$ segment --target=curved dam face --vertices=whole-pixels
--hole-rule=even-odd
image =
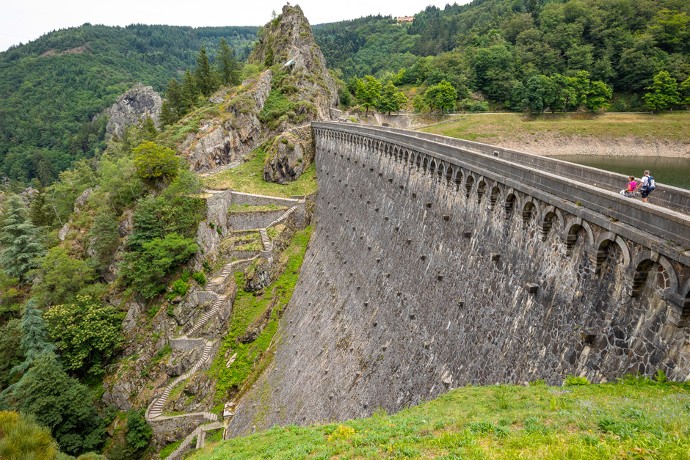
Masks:
[[[228,433],[235,435],[277,424],[338,420],[368,415],[380,407],[392,412],[434,397],[454,387],[470,384],[519,383],[542,378],[556,385],[568,374],[583,375],[596,382],[611,380],[630,372],[650,375],[661,369],[674,379],[685,380],[690,370],[690,334],[685,323],[683,280],[688,276],[686,258],[667,256],[603,227],[606,218],[582,219],[577,203],[539,195],[544,201],[510,184],[510,180],[466,167],[460,160],[443,160],[380,142],[330,133],[325,129],[316,135],[318,190],[314,232],[291,303],[282,319],[273,363],[239,404]]]

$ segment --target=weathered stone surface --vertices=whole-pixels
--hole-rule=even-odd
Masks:
[[[323,120],[330,119],[330,109],[337,105],[338,99],[336,86],[326,67],[325,60],[321,51],[314,39],[311,28],[300,7],[285,5],[282,10],[282,14],[264,26],[263,33],[247,61],[268,66],[278,64],[290,69],[291,73],[304,76],[298,80],[298,99],[313,102],[317,109],[317,119]]]
[[[146,116],[150,117],[158,126],[162,104],[162,100],[159,94],[154,91],[152,87],[143,85],[138,83],[119,98],[114,105],[107,109],[105,113],[108,118],[108,122],[106,126],[106,136],[121,136],[127,127],[140,123]]]
[[[468,167],[458,176],[427,158],[416,163],[410,155],[417,150],[377,144],[366,137],[347,137],[339,135],[316,141],[319,185],[315,218],[316,226],[292,299],[279,328],[276,353],[269,368],[238,405],[228,431],[234,435],[277,424],[320,422],[366,416],[379,407],[392,412],[434,397],[452,387],[470,384],[515,383],[541,379],[557,385],[568,374],[583,375],[596,382],[611,380],[630,372],[651,375],[659,368],[678,381],[690,376],[689,328],[672,322],[676,305],[668,300],[680,290],[687,304],[690,273],[687,255],[666,246],[663,257],[644,244],[656,245],[653,235],[636,242],[613,234],[612,229],[632,236],[636,232],[567,200],[555,199],[543,190],[524,188],[514,180],[509,188],[496,179],[490,179],[488,165],[481,174]]]
[[[286,131],[277,136],[269,148],[265,159],[263,176],[265,181],[283,183],[297,179],[304,171],[307,167],[313,163],[314,155],[314,150],[312,132],[310,125]]]
[[[242,89],[238,95],[231,99],[227,107],[228,116],[219,117],[202,121],[202,125],[197,133],[189,135],[181,148],[193,170],[201,172],[210,170],[222,165],[227,165],[241,160],[245,155],[267,139],[269,134],[263,127],[257,116],[262,109],[270,91],[271,87],[272,72],[268,70],[262,73],[253,81],[244,82]]]

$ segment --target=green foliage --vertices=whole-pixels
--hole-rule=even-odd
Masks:
[[[56,458],[58,451],[58,447],[51,435],[50,430],[37,424],[33,417],[20,414],[16,412],[0,411],[0,458],[9,459],[51,460]]]
[[[81,290],[96,280],[97,276],[92,266],[85,260],[77,259],[70,256],[66,249],[60,246],[54,246],[39,262],[39,267],[35,271],[37,280],[32,289],[32,293],[43,305],[53,305],[73,301]]]
[[[22,198],[16,195],[11,195],[6,202],[0,229],[0,265],[8,276],[17,278],[22,281],[26,281],[28,272],[37,265],[37,261],[44,251],[36,229],[27,216],[27,210]]]
[[[192,274],[192,278],[202,287],[206,285],[207,283],[207,279],[204,273],[202,272],[197,271]]]
[[[49,225],[61,226],[66,223],[70,214],[74,211],[75,201],[86,190],[91,187],[95,186],[97,179],[92,164],[84,160],[76,163],[73,168],[60,173],[59,180],[44,190],[43,195],[43,200],[42,211],[50,220]]]
[[[24,361],[12,368],[11,373],[21,373],[26,371],[33,363],[37,358],[47,353],[52,353],[55,349],[54,345],[50,342],[41,310],[36,307],[36,303],[34,299],[30,299],[25,306],[20,325],[21,331],[21,338],[20,343],[24,358]]]
[[[44,353],[35,358],[32,366],[17,384],[14,396],[17,402],[17,408],[23,413],[32,414],[40,424],[49,428],[57,441],[62,451],[74,455],[98,449],[102,443],[104,433],[103,424],[95,409],[93,400],[86,387],[64,372],[54,354]]]
[[[642,97],[647,108],[654,112],[658,112],[666,110],[678,104],[680,104],[681,100],[676,80],[666,71],[661,71],[654,76],[653,83],[648,89],[649,91]]]
[[[107,304],[103,304],[89,297],[78,296],[75,303],[54,306],[45,312],[45,317],[48,331],[59,352],[61,360],[67,370],[82,375],[97,377],[103,373],[103,369],[115,353],[123,340],[120,330],[120,326],[124,315],[115,308]]]
[[[189,288],[189,284],[185,281],[181,279],[177,279],[172,283],[171,287],[170,298],[174,298],[178,296],[183,297],[187,294]]]
[[[259,120],[270,125],[272,128],[276,128],[282,117],[295,109],[295,104],[288,97],[278,90],[272,89],[269,94],[261,111],[258,115]]]
[[[572,386],[585,385],[589,385],[590,383],[586,377],[567,375],[564,381],[564,386]]]
[[[386,112],[390,115],[391,112],[397,112],[402,109],[407,102],[407,97],[400,91],[398,91],[394,84],[390,80],[382,88],[378,106],[376,108],[382,112]]]
[[[126,440],[128,445],[133,449],[135,453],[144,451],[148,446],[153,434],[152,428],[147,423],[144,417],[142,410],[130,410],[127,414],[127,429]]]
[[[0,325],[0,392],[9,386],[14,380],[10,373],[11,369],[21,363],[23,357],[21,347],[21,328],[19,319],[12,319]]]
[[[175,151],[169,148],[158,145],[153,142],[148,141],[139,145],[133,150],[134,156],[134,164],[139,178],[150,185],[158,185],[162,183],[168,183],[174,179],[177,175],[181,166],[180,161],[176,156]]]
[[[381,82],[371,75],[367,75],[361,80],[356,81],[355,86],[355,95],[360,104],[365,107],[365,116],[368,116],[369,109],[375,107],[379,104],[379,100],[381,96],[381,92],[382,86]]]
[[[167,277],[181,264],[187,261],[197,252],[198,248],[193,239],[183,237],[176,233],[170,233],[161,238],[156,238],[142,243],[140,250],[126,254],[121,270],[121,280],[134,292],[149,300],[165,290],[165,282]]]
[[[196,87],[204,97],[209,97],[218,87],[218,82],[215,75],[212,70],[208,56],[206,52],[206,48],[202,45],[197,58],[197,63],[194,72],[194,76]]]
[[[450,110],[454,108],[457,97],[457,92],[453,86],[447,81],[444,80],[439,83],[428,88],[424,94],[424,99],[431,109],[437,109],[442,113],[447,110]]]
[[[231,85],[235,86],[240,84],[241,68],[235,57],[235,50],[229,46],[225,39],[221,38],[216,57],[216,61],[221,84],[226,85]]]
[[[93,254],[93,259],[96,263],[98,268],[105,269],[109,265],[113,258],[114,253],[118,246],[120,237],[118,232],[119,224],[118,220],[109,208],[102,208],[94,219],[93,224],[89,233],[90,239],[90,248]]]
[[[224,27],[200,28],[165,26],[132,25],[125,27],[113,27],[86,24],[79,27],[51,32],[27,44],[14,47],[0,54],[0,121],[0,168],[9,178],[24,181],[38,178],[43,185],[48,185],[77,159],[91,158],[103,148],[105,117],[94,118],[117,99],[126,90],[139,81],[159,91],[163,90],[168,80],[178,75],[179,69],[193,68],[200,45],[204,44],[209,53],[215,53],[220,39],[224,39],[237,50],[242,59],[255,39],[256,27]]]

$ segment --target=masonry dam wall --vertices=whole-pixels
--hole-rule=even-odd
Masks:
[[[583,375],[598,383],[630,373],[654,374],[659,368],[674,380],[690,379],[690,217],[685,213],[620,197],[615,189],[592,188],[565,163],[521,158],[521,153],[454,145],[452,141],[424,134],[336,123],[314,123],[319,188],[315,212],[315,229],[291,303],[281,322],[272,363],[239,404],[227,434],[231,436],[277,424],[338,420],[369,415],[379,407],[393,412],[466,384],[520,383],[541,378],[558,385],[567,374]],[[690,196],[686,191],[672,190],[679,202]]]

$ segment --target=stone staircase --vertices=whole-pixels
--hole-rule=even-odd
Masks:
[[[176,378],[166,386],[163,392],[158,398],[154,399],[147,409],[146,414],[146,419],[152,421],[162,416],[163,414],[163,409],[173,388],[181,382],[187,379],[204,365],[209,360],[215,341],[205,341],[202,356],[188,371]],[[217,420],[217,416],[214,414],[208,413],[209,417],[204,417],[213,420]],[[177,417],[192,415],[190,414],[185,414]]]
[[[202,423],[184,439],[180,446],[167,458],[174,460],[180,458],[191,448],[200,448],[205,444],[205,432],[223,428],[223,424],[218,420],[218,415],[208,412],[197,412],[171,416],[163,416],[163,411],[173,389],[182,382],[190,377],[208,363],[212,358],[211,354],[216,341],[207,340],[201,337],[195,337],[209,320],[219,313],[223,307],[229,300],[227,295],[219,294],[224,288],[227,278],[233,274],[241,265],[250,263],[260,257],[268,257],[270,261],[274,245],[266,229],[278,225],[287,220],[298,207],[294,206],[285,211],[281,216],[272,222],[267,227],[258,229],[260,234],[263,248],[262,253],[250,258],[233,261],[225,265],[219,273],[210,282],[202,292],[216,296],[207,312],[197,319],[192,326],[184,330],[182,335],[173,339],[188,342],[193,342],[192,348],[204,345],[201,358],[188,370],[168,383],[161,394],[152,401],[148,407],[145,415],[148,422],[154,423],[160,421],[186,417],[200,417],[212,423]],[[192,441],[196,438],[197,442],[195,446],[191,446]]]
[[[205,436],[206,432],[222,428],[224,428],[223,424],[219,422],[212,422],[214,423],[204,424],[198,427],[184,439],[180,446],[167,457],[168,460],[176,460],[182,457],[186,451],[190,448],[192,442],[196,437],[196,443],[194,448],[198,449],[204,446],[205,442]]]

